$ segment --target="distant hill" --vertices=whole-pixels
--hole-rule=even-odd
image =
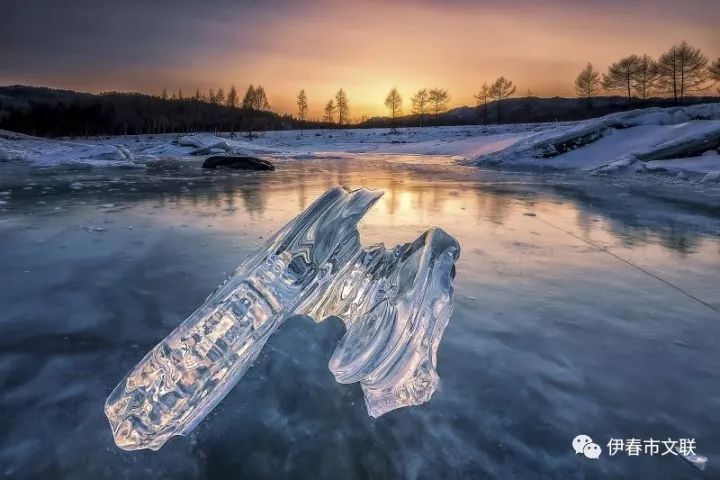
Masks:
[[[33,135],[50,136],[70,136],[177,133],[196,131],[235,131],[242,132],[296,128],[297,122],[291,117],[271,112],[229,107],[191,99],[167,99],[139,93],[123,93],[113,92],[94,94],[38,87],[14,85],[10,86],[0,86],[0,128]]]
[[[0,112],[8,110],[12,108],[29,108],[32,104],[43,103],[50,104],[65,103],[69,103],[81,100],[85,100],[93,97],[93,95],[88,93],[82,93],[69,90],[54,89],[50,88],[19,85],[13,85],[11,86],[0,86]]]
[[[298,128],[302,125],[290,115],[228,107],[190,99],[164,99],[146,94],[114,92],[95,94],[32,86],[0,86],[0,128],[31,135],[60,136],[146,134],[200,131],[236,131],[240,132]],[[627,99],[619,96],[593,98],[591,109],[584,99],[555,97],[551,98],[527,97],[506,99],[502,104],[501,117],[502,123],[517,123],[567,121],[596,117],[628,109]],[[486,118],[480,108],[465,106],[452,109],[434,118],[429,116],[423,120],[425,125],[459,125],[485,123],[498,123],[498,103],[492,102],[488,105]],[[630,108],[639,108],[657,106],[666,107],[675,105],[671,98],[653,98],[646,101],[635,101]],[[357,127],[391,127],[389,117],[375,117],[361,123]],[[396,127],[416,126],[421,122],[417,115],[407,115],[396,120]],[[690,97],[685,99],[685,104],[719,102],[720,97]],[[301,126],[308,129],[327,127],[324,123],[306,122]]]
[[[501,116],[502,123],[526,123],[581,120],[629,109],[627,98],[618,96],[594,98],[590,109],[585,99],[556,97],[549,98],[531,97],[510,98],[502,102]],[[487,106],[487,120],[481,108],[465,106],[451,109],[435,118],[428,116],[423,120],[426,125],[457,125],[486,123],[498,123],[498,103],[494,101]],[[675,105],[672,99],[662,98],[653,98],[645,101],[635,100],[629,108],[666,107]],[[391,122],[389,117],[373,117],[360,125],[364,127],[390,127]],[[417,126],[421,119],[416,115],[407,115],[396,119],[398,126]],[[720,97],[688,97],[683,104],[689,104],[720,102]]]

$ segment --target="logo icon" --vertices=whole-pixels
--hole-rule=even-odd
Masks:
[[[587,435],[577,435],[572,442],[572,446],[576,454],[582,454],[589,459],[598,459],[603,451],[600,446],[592,441],[591,437]]]
[[[586,444],[583,450],[583,454],[590,459],[598,459],[602,452],[601,448],[598,444],[592,443],[588,443],[590,444]]]

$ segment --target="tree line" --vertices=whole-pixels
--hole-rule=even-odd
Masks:
[[[439,88],[424,88],[417,91],[411,98],[411,113],[417,117],[420,128],[425,124],[428,117],[437,120],[433,123],[438,123],[439,116],[448,110],[451,97],[446,89]],[[478,106],[482,109],[484,122],[487,123],[488,104],[492,101],[496,101],[498,120],[501,122],[502,102],[514,94],[516,90],[513,82],[502,76],[491,84],[484,83],[478,93],[474,96]],[[397,88],[393,87],[385,99],[384,105],[388,110],[392,128],[396,127],[397,120],[402,114],[403,99]]]
[[[250,85],[241,100],[234,85],[226,92],[221,88],[202,94],[198,88],[193,96],[185,97],[181,90],[168,96],[167,88],[158,96],[136,93],[105,92],[99,95],[70,95],[70,99],[54,103],[46,101],[31,102],[27,107],[12,107],[5,110],[5,115],[0,124],[2,128],[34,135],[53,136],[77,136],[182,133],[201,131],[251,132],[261,130],[296,128],[297,122],[291,115],[282,115],[272,112],[264,87]]]
[[[210,88],[207,93],[202,93],[198,88],[192,97],[185,98],[181,89],[169,96],[166,88],[163,88],[160,98],[164,100],[178,101],[189,100],[197,102],[207,103],[218,106],[226,106],[230,108],[241,108],[259,111],[269,111],[271,108],[264,89],[262,85],[255,86],[250,84],[241,102],[236,89],[234,85],[232,85],[226,95],[224,88],[220,88],[216,91]]]
[[[704,92],[720,82],[720,57],[711,63],[700,50],[684,42],[674,45],[657,59],[653,58],[646,54],[641,55],[633,54],[619,60],[608,67],[607,73],[601,74],[589,62],[575,80],[575,90],[578,97],[587,100],[587,107],[592,108],[592,100],[602,92],[623,91],[627,98],[627,105],[631,106],[634,99],[645,101],[656,95],[672,98],[675,103],[683,103],[689,93]],[[489,120],[489,104],[493,104],[496,121],[501,124],[504,101],[516,93],[516,87],[512,81],[500,75],[494,82],[489,83],[485,82],[474,96],[479,118],[485,125]],[[446,89],[420,89],[411,99],[412,113],[418,117],[418,125],[422,127],[428,114],[436,118],[447,110],[450,97]],[[395,86],[387,96],[384,103],[389,113],[390,125],[394,128],[398,118],[402,113],[402,97]]]
[[[645,101],[654,95],[668,96],[678,103],[682,103],[690,93],[706,91],[720,81],[720,57],[711,63],[701,50],[684,41],[671,47],[656,59],[646,54],[641,55],[633,54],[618,60],[609,66],[607,72],[601,75],[590,62],[580,73],[575,80],[575,89],[578,96],[587,100],[587,106],[592,109],[592,100],[603,91],[622,91],[627,98],[628,106],[635,100]]]
[[[204,93],[197,89],[193,95],[186,97],[181,90],[169,94],[165,87],[159,96],[134,93],[106,92],[99,95],[76,95],[74,101],[32,102],[26,107],[0,108],[5,115],[0,121],[0,127],[21,132],[40,135],[56,135],[154,134],[199,131],[247,131],[288,128],[314,128],[328,126],[346,127],[351,124],[349,96],[342,87],[324,105],[321,121],[309,121],[309,102],[305,90],[298,92],[296,116],[273,113],[263,86],[250,84],[241,99],[234,84],[226,92],[223,88],[211,89]],[[590,63],[578,74],[574,84],[577,97],[586,100],[588,109],[593,109],[593,100],[603,92],[621,92],[627,98],[627,106],[659,96],[679,104],[685,102],[690,94],[709,90],[720,81],[720,58],[711,62],[701,51],[684,41],[673,46],[656,59],[646,54],[632,54],[613,62],[603,74]],[[483,83],[474,96],[478,119],[483,123],[489,123],[491,110],[495,121],[502,123],[505,102],[517,92],[512,80],[500,75],[495,81]],[[419,126],[443,123],[442,114],[448,111],[451,98],[446,89],[436,87],[419,89],[410,97],[410,111]],[[394,86],[384,99],[391,128],[396,128],[403,113],[403,97]]]
[[[440,115],[448,110],[449,103],[451,98],[447,90],[440,88],[424,88],[417,91],[411,98],[411,112],[418,117],[420,127],[423,126],[427,117],[431,116],[437,119]],[[402,115],[403,109],[403,99],[396,87],[393,87],[385,98],[384,104],[388,111],[390,116],[392,129],[394,129],[398,118]]]

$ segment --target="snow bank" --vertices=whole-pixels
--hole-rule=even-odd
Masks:
[[[262,132],[252,139],[241,136],[202,134],[182,135],[172,134],[98,138],[87,140],[58,141],[27,136],[0,131],[0,162],[17,160],[45,166],[73,163],[95,166],[139,166],[153,159],[167,159],[182,160],[186,157],[225,154],[256,156],[268,155],[298,160],[322,159],[331,156],[346,155],[350,160],[355,153],[403,154],[455,156],[466,159],[503,149],[521,139],[552,126],[547,124],[520,125],[402,128],[398,133],[392,133],[387,129],[359,129]]]
[[[75,165],[142,168],[142,158],[138,159],[127,147],[120,145],[87,143],[71,141],[58,141],[22,135],[17,136],[3,135],[0,138],[0,161],[24,161],[39,166]]]
[[[645,170],[660,172],[673,172],[677,173],[685,171],[689,171],[701,173],[708,173],[720,169],[720,154],[715,154],[679,159],[661,160],[644,163]]]
[[[308,160],[339,156],[357,160],[357,154],[448,156],[464,163],[512,168],[544,168],[586,171],[591,173],[686,171],[697,176],[720,169],[716,164],[720,143],[720,104],[704,104],[684,107],[642,109],[617,113],[586,121],[555,124],[536,124],[410,128],[392,134],[388,129],[359,129],[262,132],[252,138],[222,134],[173,134],[99,138],[90,140],[54,141],[0,131],[0,161],[20,160],[40,165],[81,164],[96,166],[141,166],[154,158],[185,160],[190,157],[226,154]]]
[[[249,147],[247,142],[230,140],[207,134],[176,137],[162,136],[141,138],[137,137],[63,141],[28,136],[4,132],[0,137],[0,161],[23,161],[38,166],[55,166],[80,165],[94,167],[126,167],[143,168],[148,161],[160,158],[176,158],[191,155],[209,155],[219,153],[250,155],[260,153],[278,153],[275,149]]]
[[[607,172],[630,169],[634,171],[659,171],[663,168],[700,172],[720,168],[716,154],[720,146],[720,104],[703,104],[686,107],[652,108],[616,113],[603,117],[561,126],[531,135],[497,151],[475,157],[468,162],[480,165],[499,165]],[[704,153],[707,157],[701,162],[694,159]],[[656,161],[672,161],[673,163],[654,164]]]

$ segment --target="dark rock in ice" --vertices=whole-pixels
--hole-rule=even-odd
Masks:
[[[207,158],[203,163],[202,168],[213,169],[220,167],[242,170],[274,171],[275,167],[271,162],[251,156],[235,155],[215,155]]]

